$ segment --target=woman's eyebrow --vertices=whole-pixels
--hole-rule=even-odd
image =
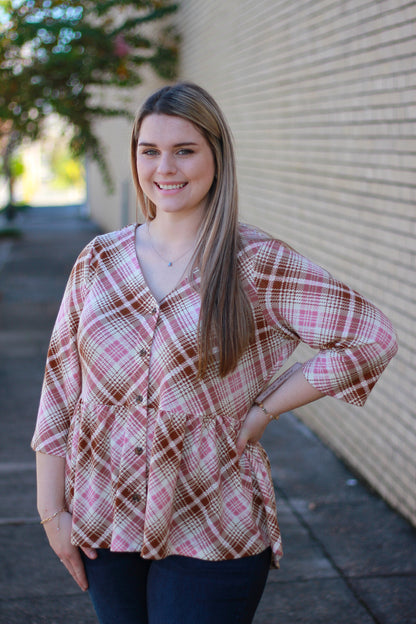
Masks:
[[[173,147],[190,146],[195,146],[198,144],[194,142],[181,142],[173,145]],[[137,144],[140,146],[155,147],[158,146],[154,143],[144,141],[141,141]]]

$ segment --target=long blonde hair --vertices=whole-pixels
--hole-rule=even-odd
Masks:
[[[219,353],[219,374],[224,376],[233,371],[252,337],[254,329],[253,313],[238,270],[238,253],[242,247],[238,226],[238,201],[235,160],[231,134],[226,121],[217,103],[204,89],[192,83],[184,82],[164,87],[149,97],[138,112],[133,127],[131,143],[131,161],[133,177],[139,202],[146,221],[154,219],[156,215],[156,207],[143,192],[139,182],[137,167],[137,147],[141,125],[145,117],[151,114],[162,114],[180,117],[194,124],[210,145],[215,160],[215,177],[208,196],[207,205],[199,232],[192,268],[199,267],[201,278],[201,309],[198,328],[199,374],[202,378],[212,360],[213,347],[217,346]]]

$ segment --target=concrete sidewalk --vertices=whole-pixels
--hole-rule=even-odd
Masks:
[[[269,453],[278,490],[279,517],[284,540],[285,556],[279,571],[272,571],[254,624],[416,624],[416,531],[354,477],[342,463],[302,424],[290,413],[268,428],[264,442]],[[0,503],[0,624],[95,624],[96,620],[87,595],[80,592],[50,549],[36,513],[34,455],[30,448],[49,337],[69,271],[79,251],[98,231],[90,222],[77,216],[77,210],[68,208],[46,209],[38,208],[21,217],[22,238],[13,242],[0,240]]]

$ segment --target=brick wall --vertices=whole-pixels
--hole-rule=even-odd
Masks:
[[[416,45],[415,40],[416,6],[414,2],[347,0],[255,0],[182,0],[179,20],[183,38],[181,76],[204,85],[222,104],[237,142],[242,217],[282,238],[379,305],[392,318],[400,337],[400,352],[376,387],[365,408],[359,410],[329,398],[300,410],[297,414],[396,508],[416,524],[416,396],[415,392],[416,294],[415,122],[416,116]],[[297,359],[309,356],[305,349]]]

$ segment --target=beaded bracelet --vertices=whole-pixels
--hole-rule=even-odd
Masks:
[[[61,513],[65,512],[66,510],[66,508],[65,507],[56,511],[55,513],[48,517],[40,521],[40,524],[43,525],[54,519],[56,517]]]
[[[273,420],[277,420],[278,419],[280,415],[275,415],[269,412],[264,405],[263,402],[255,401],[254,404],[255,406],[259,407],[268,418],[269,418],[269,422]]]

